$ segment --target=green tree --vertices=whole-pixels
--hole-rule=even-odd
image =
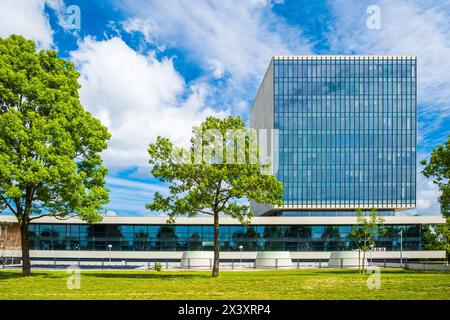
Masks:
[[[366,253],[371,247],[375,246],[377,237],[385,233],[385,228],[380,228],[384,223],[384,218],[377,215],[376,209],[372,209],[370,216],[365,216],[361,209],[357,209],[356,212],[357,220],[357,224],[353,226],[352,230],[349,235],[354,242],[358,248],[358,270],[364,272],[365,270],[365,265]],[[362,271],[361,269],[361,251],[363,251],[363,256]]]
[[[105,127],[80,105],[78,94],[79,85],[78,80],[79,74],[72,63],[58,57],[55,51],[44,51],[36,52],[35,43],[20,36],[14,35],[6,39],[0,39],[0,209],[8,208],[17,218],[21,234],[23,269],[23,276],[31,276],[28,240],[28,228],[30,221],[46,216],[63,217],[75,215],[90,223],[100,221],[104,203],[108,203],[109,193],[104,180],[107,170],[103,167],[100,152],[106,148],[110,135]]]
[[[249,161],[252,157],[253,135],[245,127],[243,120],[239,117],[229,117],[223,120],[212,117],[208,117],[203,123],[193,129],[190,149],[177,148],[166,138],[158,137],[156,142],[150,145],[149,149],[150,161],[153,176],[169,184],[169,196],[164,196],[159,193],[155,193],[153,201],[147,205],[148,209],[157,211],[168,212],[169,216],[168,222],[173,222],[176,215],[183,215],[194,216],[200,213],[214,216],[214,260],[212,276],[217,277],[219,273],[219,215],[223,214],[238,219],[243,223],[247,223],[252,215],[247,204],[242,202],[246,200],[282,205],[283,188],[282,184],[276,180],[275,176],[262,172],[268,169],[268,164],[261,165],[255,161]],[[238,132],[245,142],[243,148],[239,147],[238,139],[233,138],[230,132]],[[228,157],[228,161],[222,160]]]
[[[444,250],[446,253],[446,257],[449,262],[450,260],[450,218],[446,218],[446,223],[439,225],[430,225],[425,228],[423,236],[424,238],[424,248],[431,250]]]
[[[428,178],[433,178],[433,182],[438,186],[441,193],[439,200],[442,215],[447,218],[450,218],[450,147],[450,134],[447,140],[444,145],[439,145],[433,149],[429,161],[423,160],[421,164],[425,166],[422,171],[423,175]]]
[[[444,145],[438,145],[432,152],[429,161],[423,160],[421,164],[425,166],[422,171],[423,175],[428,178],[433,178],[433,182],[438,186],[441,193],[439,199],[441,213],[446,219],[446,223],[442,225],[429,225],[424,231],[425,248],[432,250],[445,250],[449,260],[450,256],[450,182],[450,134]]]

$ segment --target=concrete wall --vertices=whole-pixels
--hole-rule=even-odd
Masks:
[[[274,86],[274,68],[273,61],[272,59],[261,83],[254,101],[250,113],[250,127],[253,129],[270,129],[274,128],[274,94],[273,90]]]
[[[79,259],[107,259],[111,256],[112,259],[182,259],[182,251],[129,251],[111,251],[111,254],[107,251],[75,251],[53,250],[31,250],[29,255],[33,258],[46,258],[51,259],[56,258]],[[403,251],[402,255],[404,259],[445,259],[445,251]],[[290,252],[291,258],[294,259],[317,260],[327,260],[330,256],[330,252]],[[255,259],[258,252],[220,252],[220,259]],[[400,251],[386,251],[380,252],[367,253],[367,259],[400,259]],[[4,255],[10,257],[21,257],[21,250],[6,250]]]
[[[254,217],[250,220],[252,225],[353,225],[357,223],[357,218],[354,216],[344,217],[340,216],[330,217],[264,217]],[[167,223],[167,217],[163,216],[143,216],[139,217],[117,216],[112,217],[104,217],[100,224],[127,224],[140,225],[144,224],[151,225],[162,225]],[[409,224],[445,224],[445,219],[437,215],[435,216],[388,216],[384,217],[384,225]],[[175,225],[213,225],[213,217],[205,216],[197,217],[180,217],[176,218]],[[87,223],[77,218],[72,218],[65,220],[59,220],[52,217],[46,217],[33,221],[33,223],[77,224],[85,224]],[[228,217],[220,217],[220,225],[243,225],[239,220]],[[8,216],[0,216],[0,220],[17,224],[17,219],[13,216]]]
[[[406,269],[415,270],[426,270],[432,271],[430,270],[437,271],[450,271],[450,267],[447,263],[447,265],[441,264],[428,264],[412,263],[408,263],[405,265]]]
[[[3,229],[1,235],[0,233],[1,242],[6,244],[5,245],[5,249],[12,250],[17,250],[21,248],[21,240],[20,231],[18,223],[12,223],[11,225],[7,227],[7,230],[5,234]]]
[[[274,69],[273,61],[272,59],[261,83],[251,109],[250,114],[250,127],[258,131],[260,129],[274,129]],[[274,206],[266,204],[262,204],[251,201],[249,206],[255,215],[261,215],[269,210]],[[268,132],[267,142],[268,141],[267,149],[260,148],[260,152],[264,152],[271,157],[274,153],[272,142],[270,136],[270,132]],[[258,137],[258,143],[259,141],[259,135]]]

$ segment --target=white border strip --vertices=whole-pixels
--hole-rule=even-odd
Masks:
[[[251,219],[251,225],[352,225],[357,223],[357,218],[354,216],[349,217],[345,216],[334,216],[316,217],[312,216],[302,217],[290,217],[258,216]],[[99,224],[138,224],[159,225],[167,223],[167,216],[117,216],[115,217],[103,217],[103,219]],[[394,224],[445,224],[445,219],[440,216],[385,216],[384,223],[389,225]],[[206,216],[190,217],[183,217],[181,216],[176,218],[175,225],[213,225],[213,217]],[[78,224],[85,224],[87,223],[77,218],[72,218],[61,220],[51,217],[45,217],[34,221],[31,223]],[[228,217],[220,217],[220,225],[242,225],[239,220]],[[16,217],[11,215],[0,215],[0,222],[3,221],[13,223],[17,223]]]

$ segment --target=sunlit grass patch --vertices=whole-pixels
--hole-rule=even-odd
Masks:
[[[370,290],[367,285],[368,274],[358,274],[357,270],[325,269],[312,269],[310,270],[276,270],[244,272],[222,272],[219,278],[212,279],[208,271],[192,271],[188,272],[166,271],[161,272],[147,271],[80,271],[80,289],[68,290],[67,285],[68,273],[61,271],[35,271],[32,277],[22,278],[19,271],[0,271],[0,299],[180,299],[254,299],[258,300],[277,299],[450,299],[450,272],[435,272],[407,271],[388,269],[380,269],[381,288]]]

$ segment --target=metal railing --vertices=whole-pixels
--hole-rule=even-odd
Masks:
[[[205,258],[196,259],[191,257],[185,261],[181,259],[151,259],[143,260],[102,258],[98,259],[55,259],[32,259],[31,264],[34,268],[62,269],[71,266],[76,266],[82,269],[103,270],[153,270],[159,262],[163,270],[210,270],[213,265],[213,259]],[[227,270],[275,269],[273,270],[292,269],[325,268],[358,268],[358,262],[353,259],[340,258],[337,262],[335,261],[330,265],[328,260],[317,260],[311,261],[283,259],[284,258],[268,258],[266,259],[222,259],[219,264],[221,270]],[[365,261],[365,266],[376,266],[384,268],[402,268],[399,262],[386,259],[371,260]],[[20,263],[5,265],[5,268],[20,268]],[[407,259],[403,259],[403,267],[408,269],[408,265],[412,265]]]

